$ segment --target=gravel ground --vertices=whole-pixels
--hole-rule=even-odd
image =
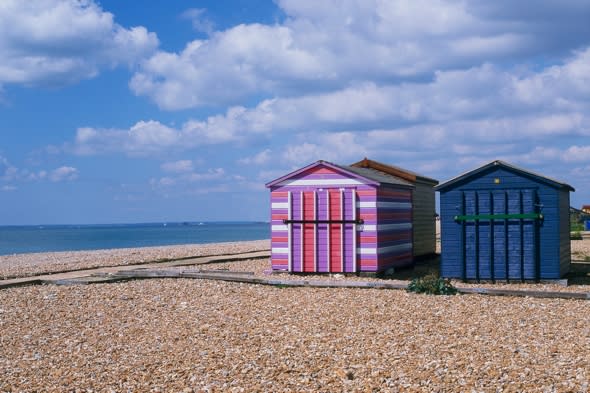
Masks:
[[[583,260],[587,257],[590,258],[590,238],[585,238],[587,239],[571,241],[572,259],[577,260]]]
[[[239,253],[241,252],[267,250],[271,247],[269,239],[254,241],[202,244],[180,245],[157,247],[132,248],[85,251],[19,254],[0,256],[0,279],[22,277],[68,270],[82,269],[106,266],[115,266],[135,264],[146,262],[195,256]]]
[[[278,288],[254,285],[194,280],[147,280],[71,287],[39,286],[8,289],[0,292],[0,391],[25,392],[61,391],[280,392],[478,391],[482,392],[588,392],[590,375],[590,302],[570,300],[472,296],[426,296],[397,291],[360,289]]]
[[[466,287],[518,289],[541,291],[576,292],[581,292],[585,293],[590,292],[590,285],[574,285],[564,286],[556,284],[546,283],[511,283],[507,284],[499,283],[464,283],[459,280],[453,280],[452,284],[458,287]],[[264,259],[251,260],[192,266],[184,266],[173,269],[184,271],[197,270],[216,270],[246,272],[253,272],[258,277],[269,278],[269,272],[270,268],[269,261]],[[319,275],[308,274],[304,275],[281,273],[273,273],[271,278],[285,280],[314,280],[337,281],[385,281],[391,283],[398,283],[407,284],[408,280],[397,280],[395,274],[390,278],[380,279],[382,278],[362,277],[338,274],[326,275],[327,274]],[[407,272],[402,271],[403,276],[412,275]]]

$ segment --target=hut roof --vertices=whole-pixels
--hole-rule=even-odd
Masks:
[[[500,167],[517,174],[531,178],[537,181],[559,189],[563,188],[572,191],[576,191],[573,187],[566,183],[553,179],[547,177],[500,160],[495,160],[476,169],[472,170],[446,181],[435,187],[435,191],[441,191],[453,186],[455,184],[476,176],[494,167]]]
[[[336,171],[358,179],[361,179],[373,185],[388,184],[398,185],[408,187],[413,187],[413,184],[399,177],[377,170],[370,168],[361,168],[350,166],[343,166],[322,160],[316,162],[285,175],[266,184],[266,187],[270,187],[278,185],[282,182],[308,170],[321,165],[331,168]]]
[[[365,168],[370,168],[405,180],[411,183],[416,183],[417,181],[430,184],[433,186],[438,184],[440,182],[438,180],[423,176],[414,172],[400,167],[382,163],[377,161],[371,160],[365,157],[364,159],[351,165],[352,167]]]
[[[362,168],[351,166],[338,166],[346,171],[355,173],[368,179],[374,180],[382,184],[389,184],[409,186],[413,186],[413,184],[399,177],[371,168]]]

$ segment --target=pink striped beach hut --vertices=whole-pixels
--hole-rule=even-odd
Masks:
[[[415,186],[412,182],[372,167],[345,166],[321,160],[265,184],[271,193],[271,264],[273,270],[306,273],[380,273],[389,269],[413,264],[413,193]],[[434,210],[431,222],[434,228]]]

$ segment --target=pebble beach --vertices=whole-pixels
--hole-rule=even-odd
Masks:
[[[226,255],[252,251],[269,250],[271,245],[269,239],[252,241],[200,244],[195,244],[153,247],[113,249],[82,251],[17,254],[0,256],[0,279],[23,277],[43,274],[108,266],[121,266],[183,258],[211,255]]]
[[[590,302],[582,300],[545,299],[477,296],[426,296],[395,290],[320,288],[285,288],[213,281],[180,279],[157,279],[82,286],[30,286],[0,290],[0,392],[257,392],[379,392],[383,391],[588,392],[590,388]],[[252,242],[7,256],[0,258],[0,270],[4,276],[39,274],[53,270],[56,261],[63,264],[56,271],[102,265],[127,264],[192,256],[224,254],[268,249],[269,241]],[[248,271],[261,275],[268,261],[255,260],[207,265],[208,269]],[[590,240],[571,242],[577,260],[590,255]]]

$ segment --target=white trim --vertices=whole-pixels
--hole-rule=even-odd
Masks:
[[[357,226],[355,222],[352,225],[353,228],[352,233],[353,240],[352,238],[352,254],[353,272],[357,272],[357,256],[356,247],[357,249],[356,240],[356,236]],[[352,219],[356,221],[357,217],[356,210],[356,194],[355,190],[351,190],[352,208]]]
[[[362,255],[375,255],[377,254],[377,250],[374,248],[357,248],[357,252]]]
[[[289,202],[272,202],[271,204],[271,208],[274,209],[288,209],[289,207]]]
[[[304,224],[301,223],[300,226],[300,272],[304,272],[304,251],[305,231]],[[302,190],[300,193],[300,220],[304,220],[304,193]]]
[[[411,229],[413,224],[409,223],[400,223],[398,224],[381,224],[377,225],[373,224],[364,224],[363,227],[363,231],[367,232],[372,231],[381,230],[402,229]]]
[[[306,179],[286,180],[276,185],[279,186],[313,186],[346,185],[354,185],[371,184],[375,183],[365,182],[354,179],[344,179]]]
[[[289,250],[289,248],[287,247],[274,247],[271,249],[272,253],[283,254],[288,254]]]
[[[362,255],[372,255],[383,254],[392,251],[397,251],[410,250],[412,246],[411,243],[406,243],[402,244],[396,245],[374,249],[376,248],[357,248],[357,252]]]
[[[292,256],[292,236],[293,224],[289,222],[288,227],[288,271],[292,273],[292,263],[293,265]],[[288,219],[292,221],[292,198],[291,191],[288,191],[288,200],[287,204],[288,212]]]
[[[274,232],[279,232],[288,231],[288,225],[282,224],[279,224],[275,225],[271,225],[271,231]]]
[[[344,233],[344,225],[342,222],[340,225],[340,243],[341,265],[341,272],[344,273],[345,271],[344,247],[345,240]],[[340,199],[340,220],[344,220],[344,189],[340,189],[339,193]]]
[[[330,236],[331,228],[331,224],[327,224],[326,227],[327,257],[327,272],[331,272],[331,240]],[[326,190],[326,220],[330,220],[331,213],[330,210],[330,190]]]
[[[318,224],[313,224],[314,226],[314,243],[313,248],[314,254],[314,272],[318,271],[317,245],[318,235]],[[318,219],[317,214],[318,216],[317,196],[317,192],[315,189],[313,192],[313,210],[314,220]]]
[[[409,209],[412,207],[412,203],[408,202],[391,202],[377,201],[379,202],[371,201],[362,201],[355,203],[358,208],[400,208]]]

